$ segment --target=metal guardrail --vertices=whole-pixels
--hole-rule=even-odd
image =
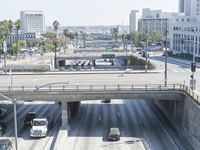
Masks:
[[[0,93],[7,92],[11,93],[14,92],[114,92],[118,91],[123,92],[123,91],[127,92],[129,91],[130,92],[151,91],[181,91],[187,94],[195,101],[199,104],[200,104],[200,96],[187,86],[183,84],[168,84],[167,86],[160,84],[134,84],[128,84],[108,85],[70,85],[67,83],[59,82],[57,83],[52,83],[41,86],[30,87],[20,86],[13,86],[12,88],[9,86],[0,86]]]

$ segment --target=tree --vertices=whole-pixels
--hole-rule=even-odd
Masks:
[[[18,44],[19,36],[18,38],[19,31],[21,28],[21,21],[18,19],[15,23],[15,27],[17,31],[17,40],[16,41],[17,45],[16,49],[17,47],[16,51],[17,53],[15,54],[18,54],[18,46],[19,42]]]
[[[59,27],[59,23],[56,19],[53,23],[53,27],[55,34],[55,40],[57,40],[57,31]],[[57,47],[57,43],[58,42],[54,41],[55,49],[55,58],[54,62],[55,64],[55,68],[57,68],[57,61],[56,63],[57,59],[56,61],[57,56],[57,52],[56,51]]]
[[[69,36],[69,30],[68,29],[64,29],[63,33],[65,38],[65,44],[64,49],[65,49],[64,53],[66,53],[67,40],[67,39]]]
[[[157,30],[155,31],[150,32],[150,36],[151,42],[156,43],[154,42],[159,42],[161,39],[161,35],[160,31]]]
[[[10,37],[11,35],[14,23],[13,24],[12,20],[10,20],[9,19],[8,24],[9,31]],[[9,53],[11,56],[11,52],[12,42],[11,37],[10,38],[9,44],[10,50],[9,48]]]
[[[7,39],[6,38],[9,33],[8,23],[5,19],[4,21],[0,21],[0,49],[2,49],[2,54],[3,52],[3,41]]]

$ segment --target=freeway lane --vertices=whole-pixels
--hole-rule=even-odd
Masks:
[[[47,147],[48,142],[52,143],[53,141],[53,136],[56,137],[56,133],[59,131],[58,126],[61,124],[55,124],[54,128],[51,130],[46,138],[36,139],[34,139],[30,138],[30,127],[24,127],[23,124],[24,117],[26,113],[31,111],[35,111],[38,117],[42,117],[53,116],[56,114],[55,116],[60,117],[60,106],[57,104],[53,102],[26,102],[23,104],[18,104],[17,107],[17,112],[18,132],[18,148],[21,150],[43,150],[46,146],[48,150],[51,145]],[[8,113],[7,117],[3,120],[6,124],[7,126],[6,132],[0,139],[10,139],[13,143],[13,147],[15,146],[14,143],[14,134],[13,109],[13,105],[11,104],[1,104],[1,108],[6,108],[8,112]]]
[[[144,100],[114,100],[109,104],[101,104],[100,101],[87,102],[83,102],[80,108],[82,116],[82,120],[79,112],[73,120],[70,125],[69,136],[66,145],[72,145],[67,147],[70,150],[128,150],[145,150],[143,143],[136,140],[143,138],[145,141],[152,150],[184,150],[193,149],[179,136],[174,134],[172,135],[170,134],[172,129],[168,120],[164,123],[161,121],[159,119],[148,103]],[[111,127],[119,127],[122,132],[122,137],[120,141],[114,142],[109,142],[107,139],[108,133],[107,129]],[[127,145],[126,141],[136,141],[133,143]]]

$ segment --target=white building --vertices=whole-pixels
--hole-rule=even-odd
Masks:
[[[153,10],[146,8],[144,9],[143,10],[142,17],[138,22],[138,30],[143,33],[145,34],[149,34],[150,32],[159,31],[161,33],[162,37],[165,37],[166,35],[166,31],[170,30],[169,29],[169,18],[170,18],[175,15],[178,15],[175,13],[169,13],[163,12],[160,10]]]
[[[180,0],[183,4],[179,3],[179,8],[181,7],[180,5],[184,5],[184,15],[180,14],[179,16],[173,17],[170,20],[169,37],[170,35],[170,50],[174,52],[172,53],[184,53],[193,54],[195,47],[195,52],[196,56],[200,56],[200,21],[199,12],[200,4],[200,0]]]
[[[45,18],[43,12],[44,11],[21,11],[20,14],[20,19],[22,23],[22,30],[25,32],[43,33],[45,32]]]
[[[139,11],[137,10],[131,10],[130,17],[129,15],[130,19],[129,17],[130,24],[129,22],[130,29],[129,29],[131,34],[131,32],[134,32],[136,31],[136,13]]]

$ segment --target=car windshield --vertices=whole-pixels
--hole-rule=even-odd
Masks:
[[[33,126],[44,126],[48,123],[45,121],[34,121],[33,124]]]

